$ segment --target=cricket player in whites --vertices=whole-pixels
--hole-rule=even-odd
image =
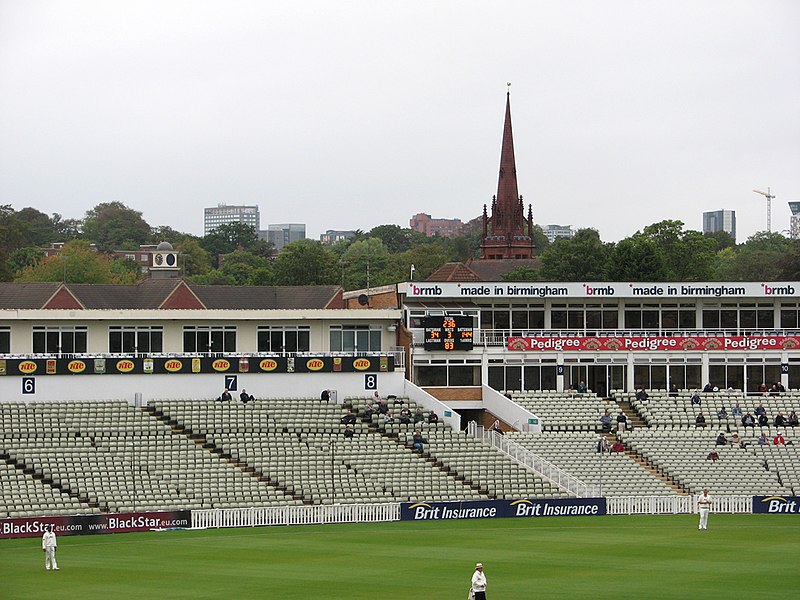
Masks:
[[[45,554],[45,569],[50,570],[52,565],[52,570],[59,570],[56,560],[56,553],[57,545],[56,536],[54,532],[54,525],[50,525],[42,536],[42,547]]]
[[[708,517],[711,508],[712,500],[708,493],[708,489],[704,489],[702,495],[698,496],[697,502],[699,514],[699,523],[698,530],[707,530]]]

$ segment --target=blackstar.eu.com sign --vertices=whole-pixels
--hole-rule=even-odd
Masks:
[[[534,500],[526,499],[483,501],[446,502],[421,502],[401,504],[401,520],[426,521],[467,519],[574,516],[598,516],[606,514],[606,498],[556,499],[538,499]]]
[[[800,282],[732,282],[652,283],[616,282],[612,283],[508,282],[408,282],[400,285],[400,290],[408,299],[419,298],[599,298],[745,298],[800,297]]]

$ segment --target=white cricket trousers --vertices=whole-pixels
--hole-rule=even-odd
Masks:
[[[50,569],[58,569],[56,558],[56,547],[51,547],[45,549],[45,568],[49,570]]]
[[[705,509],[701,508],[699,511],[700,518],[699,525],[699,529],[707,529],[707,525],[710,509]]]

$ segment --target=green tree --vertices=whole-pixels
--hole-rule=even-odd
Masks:
[[[10,205],[0,205],[0,281],[9,281],[12,277],[12,273],[7,266],[7,262],[14,251],[24,246],[26,237],[27,225],[21,222],[14,210]]]
[[[713,276],[713,267],[718,245],[714,238],[706,237],[698,231],[684,230],[684,222],[677,220],[665,220],[645,227],[643,231],[634,235],[650,239],[655,243],[662,255],[667,268],[666,281],[690,281],[707,280]]]
[[[608,276],[611,281],[631,281],[635,282],[650,281],[668,281],[670,270],[662,252],[654,240],[646,237],[636,235],[622,240],[614,246],[610,253],[608,265]]]
[[[722,250],[726,248],[736,247],[736,242],[734,237],[725,231],[717,231],[713,232],[703,232],[704,237],[712,239],[716,241],[718,250]]]
[[[572,239],[559,238],[540,255],[543,265],[540,275],[541,280],[548,281],[605,281],[608,274],[608,263],[610,252],[610,246],[602,242],[598,231],[594,229],[579,229]]]
[[[15,276],[19,275],[26,268],[35,266],[44,256],[43,249],[36,247],[27,247],[14,250],[6,262],[7,269]]]
[[[532,230],[532,236],[534,240],[536,255],[542,255],[550,245],[549,239],[548,239],[541,226],[537,224],[534,224]]]
[[[367,238],[351,243],[341,258],[345,276],[345,289],[349,290],[366,288],[368,284],[373,287],[390,283],[391,278],[385,271],[389,258],[389,252],[381,240],[377,238]]]
[[[59,213],[53,213],[51,219],[54,230],[55,240],[64,242],[79,238],[82,234],[82,221],[78,219],[64,219]]]
[[[272,271],[272,267],[269,260],[242,250],[238,250],[225,256],[225,258],[219,269],[219,271],[231,279],[235,285],[252,285],[254,273],[258,270],[260,280],[270,279],[266,274]]]
[[[789,240],[779,233],[773,232],[759,232],[750,237],[746,242],[736,248],[736,255],[727,278],[733,281],[777,281],[783,278],[786,253],[792,249]]]
[[[426,279],[431,274],[444,264],[449,261],[449,255],[446,247],[438,243],[432,238],[429,242],[418,245],[402,253],[390,255],[384,270],[384,283],[397,283],[410,280],[411,266],[414,265],[414,279],[418,281]]]
[[[528,266],[522,266],[505,273],[502,277],[502,281],[514,282],[533,281],[537,281],[541,279],[541,270]]]
[[[23,270],[16,280],[23,282],[65,281],[69,283],[91,283],[95,284],[126,283],[133,282],[125,274],[115,273],[112,267],[113,260],[107,255],[99,253],[91,249],[88,241],[82,240],[74,240],[64,245],[59,255],[48,257],[38,263]]]
[[[219,266],[219,257],[231,253],[238,249],[251,250],[257,240],[257,232],[253,226],[238,222],[234,223],[223,224],[215,228],[201,239],[200,243],[210,256],[213,264]]]
[[[382,241],[383,244],[390,254],[398,254],[406,251],[419,244],[424,243],[427,239],[425,235],[421,233],[408,228],[402,228],[397,225],[391,224],[376,226],[369,233],[364,236],[366,238],[376,238]]]
[[[101,203],[86,213],[83,225],[83,237],[96,244],[99,250],[106,252],[122,249],[137,249],[139,245],[147,243],[151,236],[151,228],[142,217],[142,213],[126,206],[120,202]]]
[[[325,285],[338,283],[339,275],[338,261],[335,254],[315,240],[300,240],[286,245],[274,263],[275,285]]]
[[[26,245],[31,246],[49,246],[53,241],[62,241],[57,239],[57,235],[53,221],[49,216],[31,207],[27,207],[17,212],[17,218],[26,225]]]
[[[111,266],[111,270],[114,275],[114,283],[121,283],[132,284],[142,280],[142,274],[141,267],[136,260],[128,258],[117,258],[112,260]]]
[[[211,259],[207,251],[201,245],[198,239],[193,237],[188,237],[174,245],[179,254],[179,263],[182,267],[184,275],[188,277],[207,273],[212,269]]]

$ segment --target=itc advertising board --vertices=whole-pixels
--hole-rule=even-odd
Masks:
[[[0,538],[41,537],[46,529],[52,525],[57,536],[66,535],[84,535],[149,531],[158,529],[187,528],[191,527],[191,511],[185,510],[138,513],[100,514],[45,517],[12,518],[0,519]]]
[[[509,337],[507,341],[507,349],[511,351],[557,351],[699,351],[725,351],[732,350],[775,351],[790,350],[800,348],[800,337],[796,336],[660,336],[648,337],[626,336],[600,337],[561,337]]]
[[[514,282],[408,282],[400,285],[400,292],[405,294],[407,299],[488,298],[558,298],[562,299],[645,298],[761,298],[782,297],[795,298],[800,296],[800,282],[727,282],[657,283],[621,282],[610,283]]]
[[[558,516],[598,516],[606,514],[606,498],[578,498],[530,499],[524,498],[515,500],[503,500],[448,502],[421,502],[401,504],[401,520],[422,521],[498,518],[528,518]]]
[[[376,356],[378,355],[353,357],[307,356],[282,356],[268,357],[251,355],[243,356],[193,357],[189,356],[157,357],[125,357],[57,358],[0,359],[0,375],[23,376],[55,375],[150,374],[229,373],[286,373],[301,372],[305,373],[322,372],[389,372],[394,370],[394,356]]]

